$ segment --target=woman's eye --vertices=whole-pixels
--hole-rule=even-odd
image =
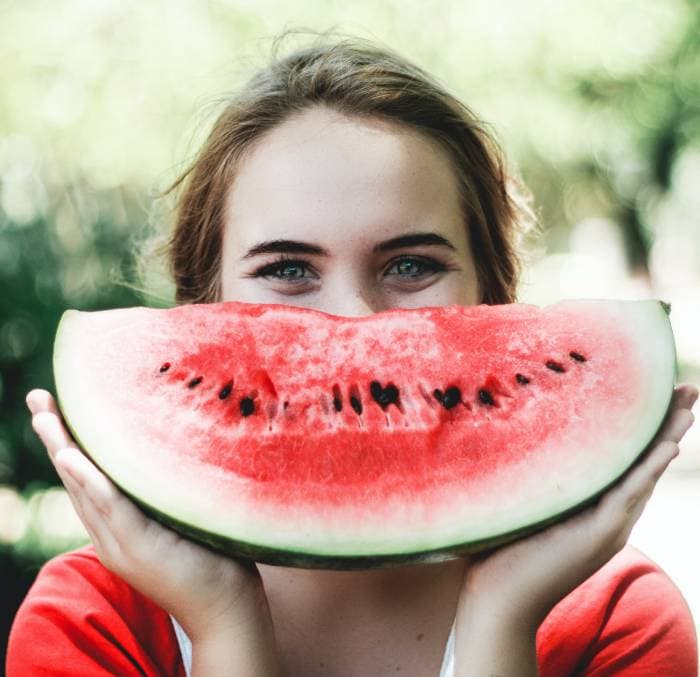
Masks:
[[[401,258],[394,262],[393,266],[398,270],[401,277],[414,278],[421,277],[428,272],[432,273],[445,270],[445,266],[431,259],[413,258]]]
[[[257,270],[254,275],[260,277],[272,277],[281,280],[290,281],[294,283],[304,280],[303,272],[299,275],[297,273],[308,269],[308,263],[302,260],[285,259],[282,259],[272,264],[263,267]],[[292,273],[288,274],[290,270]]]
[[[269,277],[278,280],[297,284],[309,278],[303,274],[310,269],[308,262],[301,260],[282,258],[257,270],[253,275],[257,277]],[[392,262],[391,266],[386,273],[394,269],[398,271],[398,277],[410,280],[421,278],[428,274],[446,270],[446,266],[434,260],[411,257],[403,257]]]

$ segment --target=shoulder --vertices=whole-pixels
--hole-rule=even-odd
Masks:
[[[65,666],[65,674],[130,674],[137,665],[142,675],[179,675],[181,669],[179,651],[169,615],[102,565],[91,545],[52,558],[43,566],[16,615],[9,637],[7,664],[7,675],[40,674],[62,674],[57,666]]]
[[[688,605],[677,587],[660,566],[629,544],[586,581],[555,606],[538,631],[537,648],[543,675],[577,674],[599,677],[606,675],[650,675],[673,674],[679,677],[697,677],[697,643],[694,624]]]

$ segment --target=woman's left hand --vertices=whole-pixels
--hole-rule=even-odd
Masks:
[[[466,574],[458,609],[463,618],[463,626],[474,621],[475,614],[487,615],[491,622],[500,617],[511,627],[523,628],[534,636],[536,630],[552,608],[575,588],[587,579],[624,547],[657,482],[673,458],[679,454],[678,444],[694,421],[691,409],[698,396],[698,388],[687,383],[676,387],[665,421],[641,460],[591,506],[539,532],[471,559]]]

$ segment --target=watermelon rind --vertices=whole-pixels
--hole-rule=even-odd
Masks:
[[[572,491],[558,502],[556,496],[545,506],[524,506],[519,525],[509,528],[486,520],[467,529],[456,521],[445,525],[445,530],[413,535],[407,531],[397,534],[358,534],[343,541],[324,543],[323,536],[301,531],[294,539],[276,542],[264,522],[256,523],[254,516],[246,515],[246,521],[230,522],[225,515],[217,515],[215,496],[209,508],[198,512],[193,501],[188,502],[188,493],[156,482],[158,468],[147,468],[147,458],[134,465],[119,463],[120,449],[114,446],[99,419],[90,414],[90,393],[83,389],[79,373],[80,355],[75,349],[75,335],[81,331],[83,312],[65,311],[57,330],[54,353],[54,372],[58,402],[65,421],[77,442],[96,465],[147,514],[177,531],[218,552],[263,563],[285,566],[347,570],[378,568],[409,564],[439,562],[487,550],[540,530],[593,504],[639,460],[662,425],[670,403],[677,372],[676,352],[667,307],[660,301],[616,302],[593,300],[565,302],[580,308],[587,304],[617,304],[619,316],[635,326],[649,362],[653,383],[643,403],[644,415],[633,439],[629,439],[625,451],[617,456],[618,466],[608,469],[596,486],[588,477],[579,495]]]

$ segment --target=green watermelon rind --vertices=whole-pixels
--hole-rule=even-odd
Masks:
[[[507,532],[496,534],[492,537],[445,545],[441,547],[399,552],[375,552],[357,555],[324,553],[286,548],[273,548],[249,541],[238,540],[201,529],[194,525],[161,512],[147,501],[135,495],[117,481],[111,480],[147,514],[166,526],[172,528],[211,549],[235,558],[252,560],[261,563],[309,568],[340,569],[346,570],[378,568],[419,563],[439,562],[488,550],[541,530],[595,503],[601,495],[618,482],[641,457],[661,426],[673,393],[673,382],[677,375],[677,359],[667,316],[668,310],[662,302],[657,302],[658,310],[669,330],[673,355],[673,374],[663,414],[654,426],[650,425],[646,429],[652,432],[645,441],[641,451],[616,477],[594,494],[574,505],[570,505],[546,518]],[[61,397],[61,390],[57,387],[57,398],[67,426],[88,457],[105,473],[105,470],[96,458],[84,447],[79,435],[71,423],[69,409]],[[57,386],[61,381],[60,346],[61,328],[67,318],[65,313],[57,331],[54,355],[54,373]]]

